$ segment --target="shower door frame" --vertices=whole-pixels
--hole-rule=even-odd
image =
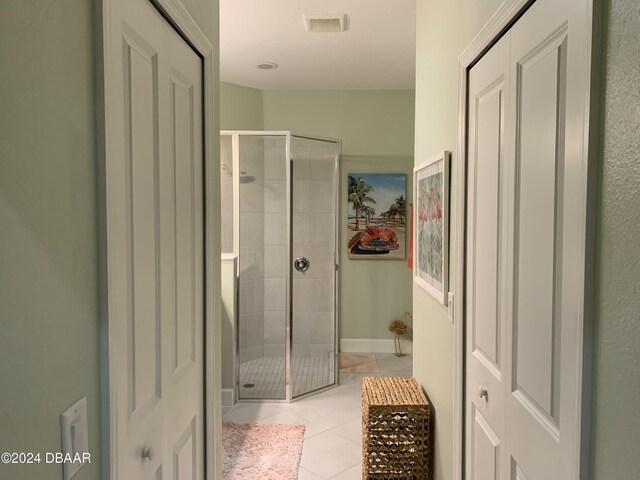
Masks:
[[[240,403],[289,403],[338,387],[338,347],[339,275],[340,205],[341,179],[340,172],[341,140],[328,137],[296,134],[290,131],[220,130],[220,136],[229,135],[232,139],[233,199],[233,254],[239,259],[235,277],[234,334],[234,399]],[[240,244],[240,136],[269,137],[285,137],[285,180],[286,190],[285,194],[286,208],[286,260],[285,315],[286,319],[285,332],[285,399],[240,399],[240,358],[239,330],[240,270],[239,266]],[[293,187],[292,168],[293,163],[292,144],[293,137],[304,139],[332,143],[336,145],[334,164],[335,197],[334,202],[335,225],[334,230],[334,290],[333,327],[334,331],[333,346],[333,383],[328,385],[294,397],[293,392],[292,362],[293,358],[293,291],[293,229],[292,221],[293,217],[292,198]]]

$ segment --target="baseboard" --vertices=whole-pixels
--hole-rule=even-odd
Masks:
[[[223,388],[222,391],[222,406],[225,407],[233,407],[235,404],[235,400],[234,389],[228,388]]]
[[[394,340],[392,339],[349,339],[345,338],[340,340],[340,352],[360,352],[383,353],[395,353]],[[401,348],[403,353],[412,353],[412,341],[408,339],[401,339]]]

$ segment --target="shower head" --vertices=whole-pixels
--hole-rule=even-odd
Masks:
[[[253,175],[248,175],[246,171],[241,171],[239,180],[241,184],[253,183],[256,179]],[[228,175],[226,176],[232,177],[232,171],[229,167],[228,165],[223,163],[221,167],[223,171]]]
[[[246,184],[255,182],[256,178],[255,176],[249,175],[248,175],[246,171],[241,171],[239,181],[242,184]]]

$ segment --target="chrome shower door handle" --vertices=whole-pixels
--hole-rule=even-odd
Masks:
[[[305,257],[298,257],[294,262],[294,267],[300,272],[304,272],[308,270],[310,266],[310,261]]]

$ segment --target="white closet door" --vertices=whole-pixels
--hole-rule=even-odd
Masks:
[[[577,480],[579,475],[582,356],[580,349],[584,311],[587,186],[586,181],[586,129],[588,114],[588,80],[590,75],[587,2],[564,0],[538,0],[470,71],[467,223],[466,440],[467,444],[466,473],[468,479],[541,480]]]
[[[108,301],[111,409],[116,413],[111,433],[114,437],[111,469],[116,479],[160,479],[191,480],[204,478],[203,257],[203,216],[202,61],[147,0],[130,0],[125,2],[111,2],[106,63],[107,133],[106,186]]]
[[[506,422],[507,462],[511,478],[521,480],[578,480],[582,357],[578,349],[584,313],[584,282],[586,230],[586,145],[585,141],[588,91],[584,86],[590,75],[589,64],[584,53],[591,43],[586,37],[586,2],[578,1],[538,0],[511,29],[511,85],[512,99],[508,120],[515,127],[510,138],[510,160],[513,174],[509,188],[509,271],[508,308],[510,320],[507,325],[508,385],[505,416]]]
[[[506,35],[469,71],[469,128],[468,165],[469,173],[467,223],[468,238],[466,303],[467,307],[466,342],[467,373],[466,382],[466,464],[467,478],[475,480],[492,480],[506,477],[501,464],[504,447],[504,408],[506,377],[506,299],[505,210],[505,180],[507,176],[505,156],[505,121],[509,100],[509,66],[510,38]]]
[[[165,24],[164,37],[169,73],[165,81],[168,91],[169,114],[166,124],[169,149],[163,157],[166,200],[162,213],[166,217],[164,235],[166,246],[164,253],[166,274],[161,275],[166,284],[162,298],[166,307],[164,320],[165,338],[164,372],[166,388],[165,423],[166,427],[165,446],[173,464],[172,471],[167,477],[176,480],[204,479],[204,357],[203,353],[204,323],[204,249],[203,130],[202,60],[169,25]]]

